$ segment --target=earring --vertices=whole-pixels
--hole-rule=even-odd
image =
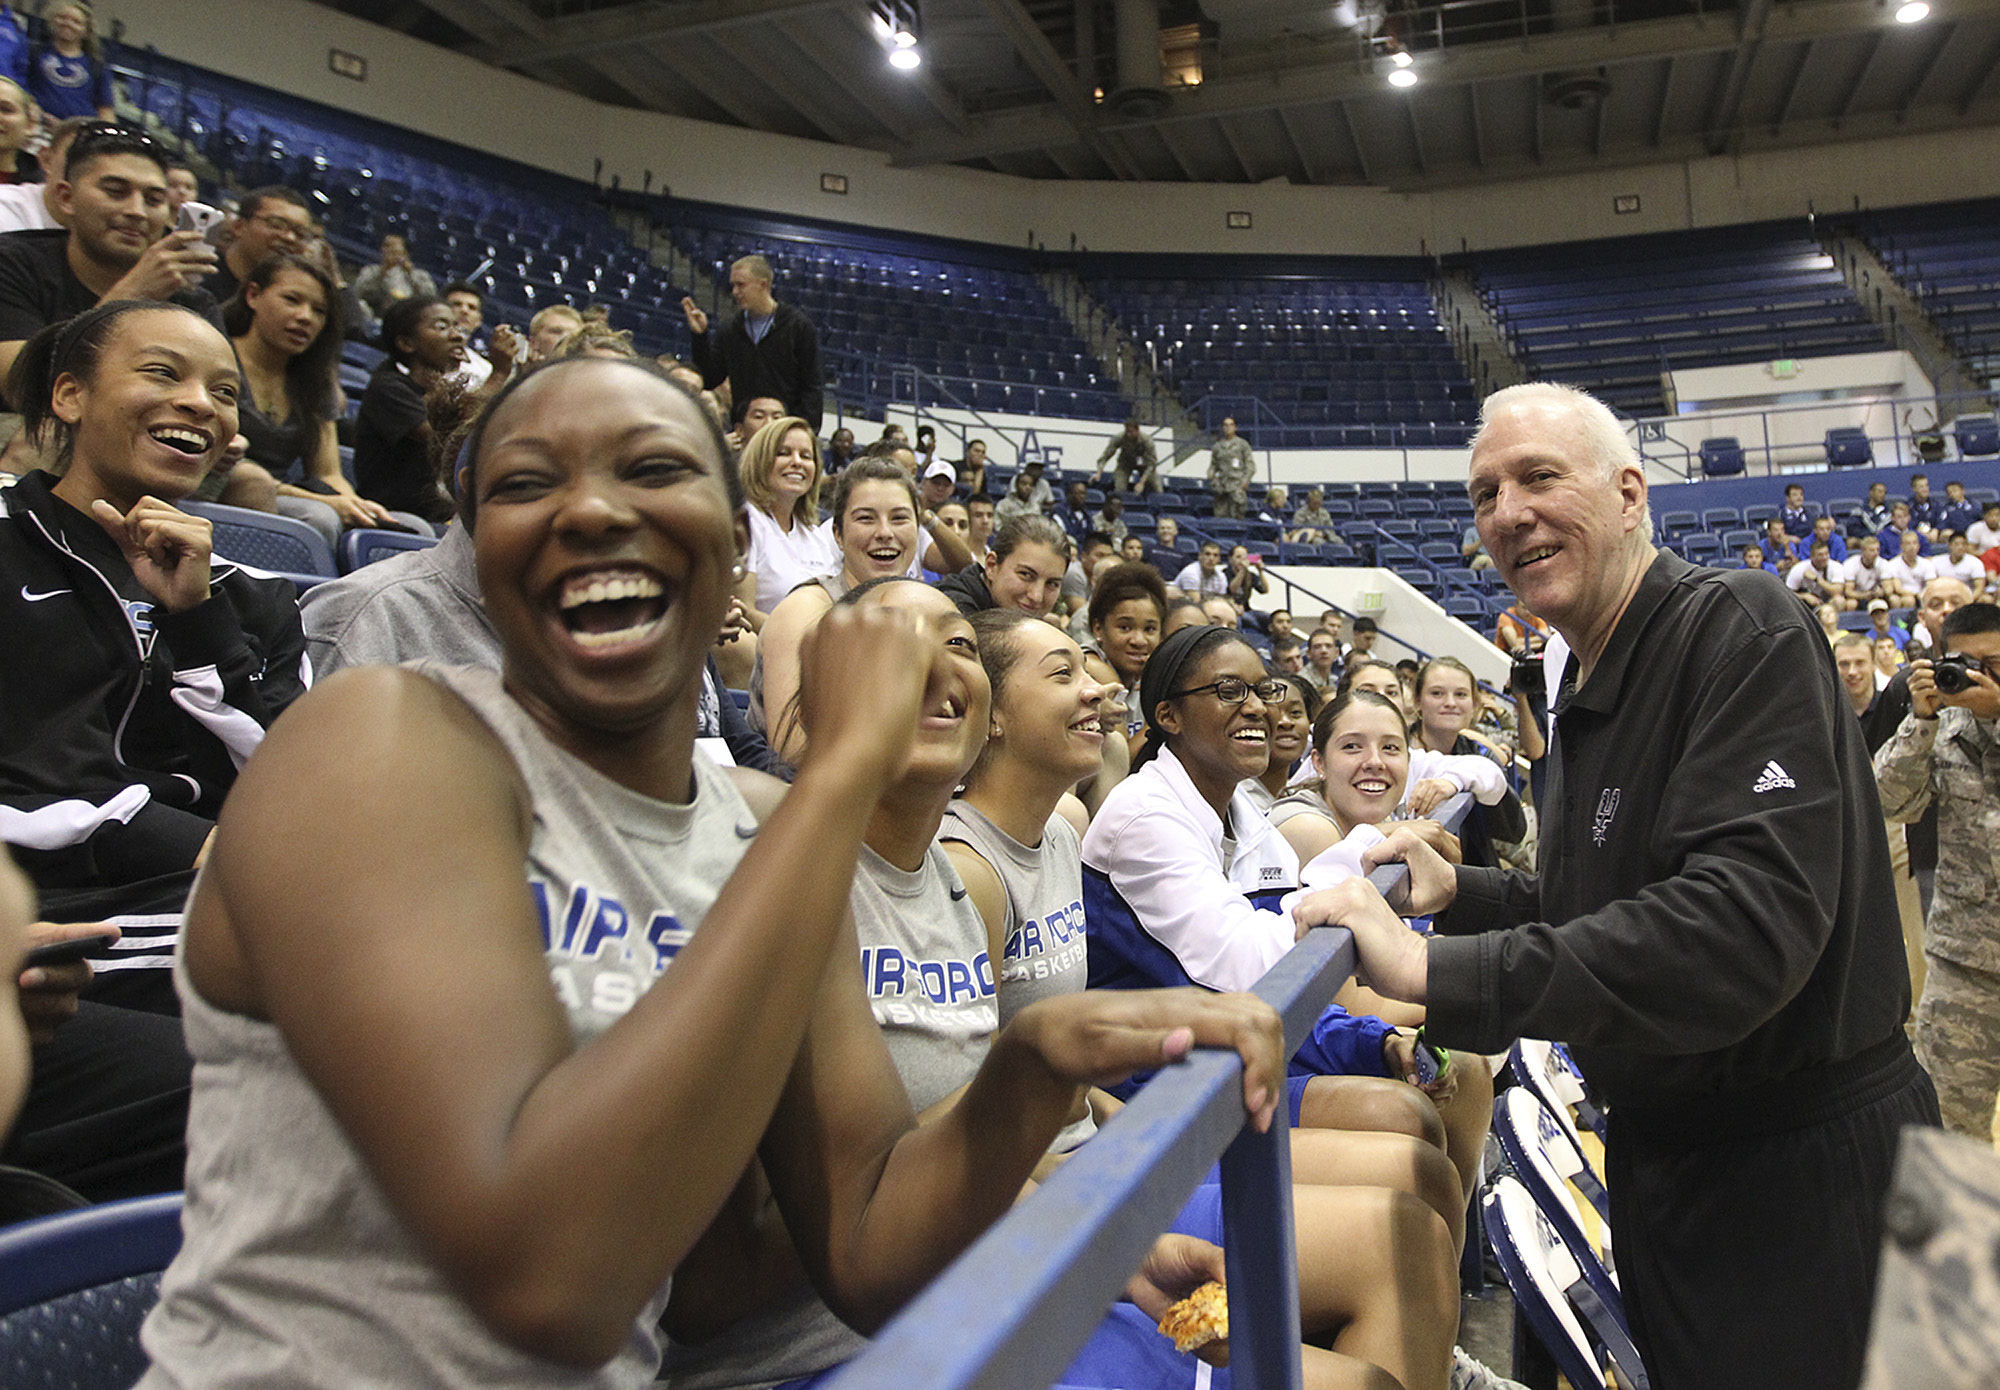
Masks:
[[[997,722],[990,725],[989,734],[989,739],[999,739],[1002,735],[1002,728]]]
[[[744,564],[739,561],[733,565],[731,570],[732,578],[736,580],[741,580],[746,573]]]

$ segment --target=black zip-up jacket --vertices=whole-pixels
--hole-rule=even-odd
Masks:
[[[1822,635],[1794,596],[1765,572],[1702,570],[1664,551],[1652,563],[1588,680],[1562,694],[1541,817],[1538,875],[1460,867],[1456,903],[1437,919],[1428,972],[1430,1033],[1446,1044],[1493,1052],[1520,1035],[1567,1040],[1594,1085],[1625,1115],[1759,1090],[1851,1059],[1900,1032],[1910,994],[1873,766]]]
[[[729,381],[734,409],[740,410],[755,398],[766,397],[783,401],[791,414],[803,419],[818,434],[823,414],[823,378],[817,329],[805,312],[779,300],[770,328],[760,342],[752,342],[744,314],[738,309],[724,325],[711,322],[709,333],[691,336],[691,359],[710,389]]]
[[[177,615],[120,597],[132,584],[123,555],[95,521],[52,494],[53,476],[37,471],[7,490],[0,527],[0,762],[0,834],[41,891],[43,914],[53,917],[161,911],[154,885],[188,872],[238,771],[274,719],[310,685],[310,669],[292,584],[213,558],[210,599]]]

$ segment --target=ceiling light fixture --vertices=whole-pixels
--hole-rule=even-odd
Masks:
[[[890,65],[900,70],[908,71],[917,69],[921,63],[921,58],[914,46],[902,46],[898,46],[890,52],[888,60]],[[909,38],[912,45],[915,39],[905,33],[898,38]]]
[[[1415,86],[1419,80],[1417,75],[1412,67],[1398,66],[1389,73],[1387,79],[1390,85],[1405,89]]]
[[[888,51],[888,60],[892,66],[904,71],[914,70],[922,64],[918,49],[918,17],[914,0],[875,0],[872,9],[873,27],[879,40]]]
[[[1927,18],[1930,13],[1930,6],[1926,0],[1908,0],[1897,9],[1895,16],[1897,22],[1904,24],[1916,24]]]
[[[1414,60],[1408,52],[1399,48],[1391,52],[1391,62],[1398,68],[1410,68],[1413,64]]]

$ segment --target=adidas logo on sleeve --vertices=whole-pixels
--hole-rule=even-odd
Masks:
[[[1754,794],[1761,794],[1780,789],[1796,789],[1796,783],[1775,760],[1767,762],[1754,784],[1752,789]]]

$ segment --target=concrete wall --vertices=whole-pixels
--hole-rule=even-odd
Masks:
[[[880,153],[606,106],[500,71],[300,0],[100,0],[100,23],[123,20],[127,40],[224,73],[569,175],[589,178],[596,158],[634,187],[646,168],[681,197],[1014,246],[1033,238],[1054,249],[1078,242],[1097,251],[1301,254],[1366,254],[1490,248],[1744,222],[1867,205],[1886,206],[2000,193],[2000,129],[1896,134],[1878,139],[1475,185],[1420,193],[1294,185],[1082,183],[1021,179],[954,168],[894,169]],[[336,46],[368,59],[368,80],[357,84],[327,71],[327,48]],[[845,197],[819,192],[821,172],[844,173],[851,189]],[[1612,198],[1636,192],[1642,200],[1638,215],[1614,216]],[[1228,211],[1250,211],[1252,230],[1226,230]]]
[[[1391,662],[1420,654],[1456,656],[1465,661],[1479,679],[1498,688],[1506,685],[1510,661],[1485,636],[1445,613],[1443,608],[1386,569],[1367,567],[1323,567],[1267,566],[1266,572],[1274,581],[1268,594],[1255,597],[1254,607],[1267,611],[1284,606],[1294,613],[1296,630],[1308,629],[1326,606],[1333,606],[1358,616],[1371,616],[1382,629],[1375,652]]]

